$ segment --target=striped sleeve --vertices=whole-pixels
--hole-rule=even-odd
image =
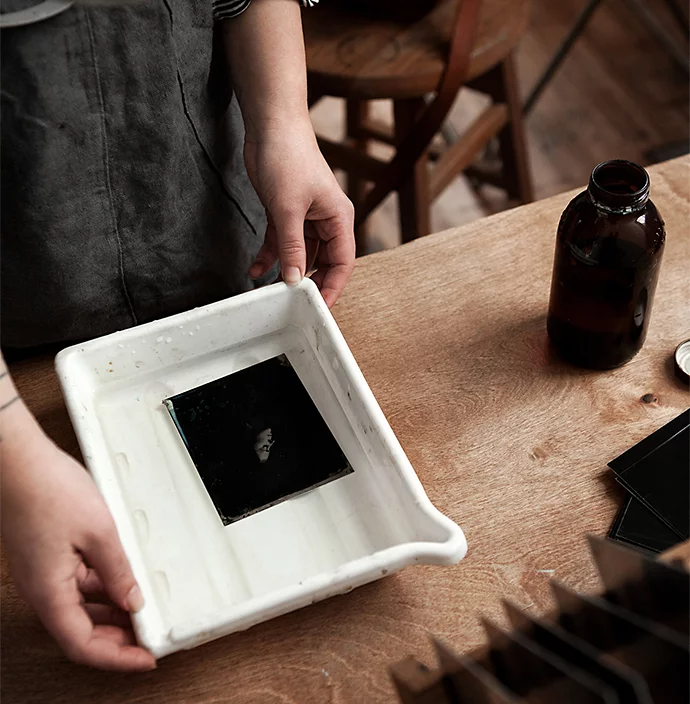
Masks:
[[[252,0],[212,0],[212,5],[214,20],[219,21],[235,17],[242,13],[250,4]],[[303,7],[312,7],[317,4],[320,0],[299,0]]]

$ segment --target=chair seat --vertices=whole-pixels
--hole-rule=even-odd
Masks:
[[[458,0],[443,0],[420,21],[410,22],[368,16],[354,9],[348,9],[348,0],[328,0],[303,13],[303,19],[310,87],[316,93],[352,99],[396,99],[417,97],[435,90],[444,71]],[[525,32],[529,18],[529,0],[482,0],[477,35],[472,53],[469,80],[484,74],[508,56]]]

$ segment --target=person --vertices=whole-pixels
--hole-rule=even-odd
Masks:
[[[330,307],[343,290],[354,266],[353,209],[320,153],[308,115],[305,60],[299,0],[141,0],[108,6],[59,0],[65,11],[28,24],[22,20],[33,0],[2,0],[2,188],[1,333],[4,352],[70,343],[111,332],[245,291],[275,279],[277,263],[285,283],[296,284],[310,271]],[[105,504],[84,468],[51,441],[20,398],[4,362],[0,367],[0,438],[2,534],[15,585],[68,656],[77,662],[112,670],[147,670],[156,666],[153,656],[135,643],[127,614],[142,608],[143,600]]]

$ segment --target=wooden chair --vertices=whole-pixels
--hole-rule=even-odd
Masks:
[[[332,169],[343,169],[347,175],[347,191],[356,208],[356,231],[358,254],[365,251],[363,222],[390,192],[398,191],[402,240],[406,242],[430,232],[429,217],[430,204],[462,170],[478,180],[505,188],[509,197],[524,203],[533,200],[515,70],[514,49],[527,28],[530,0],[441,0],[417,22],[379,17],[357,10],[353,0],[327,0],[303,14],[311,106],[326,95],[346,99],[346,142],[336,143],[320,138],[319,144]],[[439,132],[458,93],[464,84],[490,96],[493,103],[470,125],[465,134],[440,155],[429,149],[434,136]],[[471,165],[479,153],[498,135],[502,167],[499,173],[483,171]],[[368,100],[389,99],[393,101],[394,129],[368,118]],[[395,156],[387,163],[367,154],[367,144],[371,139],[395,146]],[[430,157],[437,160],[433,169],[429,170]]]

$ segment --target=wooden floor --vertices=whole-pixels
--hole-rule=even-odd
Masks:
[[[540,199],[585,184],[593,166],[606,158],[625,158],[646,165],[650,163],[650,151],[671,143],[687,141],[690,127],[688,78],[624,0],[606,0],[590,21],[589,26],[527,120],[527,136],[536,195]],[[526,96],[587,0],[534,0],[531,26],[519,49],[518,65],[522,94]],[[507,204],[499,191],[485,187],[479,198],[461,176],[435,202],[432,212],[432,230],[437,231],[468,222],[504,208]],[[370,219],[371,251],[397,245],[399,237],[396,197],[392,195]],[[332,138],[342,138],[342,101],[327,98],[313,109],[312,116],[317,131]],[[460,131],[482,107],[481,98],[468,90],[461,93],[451,115],[451,123]],[[672,31],[676,30],[663,0],[647,0],[648,4]],[[390,118],[390,107],[385,103],[376,103],[374,113]],[[381,147],[377,154],[386,155],[386,147]]]

